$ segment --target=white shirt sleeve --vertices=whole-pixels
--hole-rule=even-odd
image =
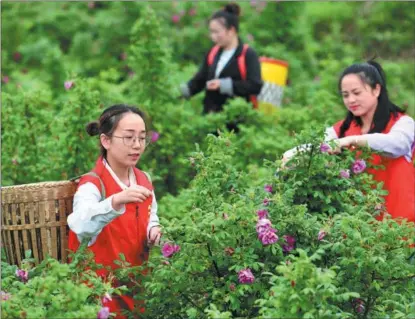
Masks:
[[[325,133],[325,142],[327,142],[338,138],[337,134],[333,126],[326,128]]]
[[[79,241],[82,242],[83,239],[87,238],[91,238],[88,246],[92,245],[95,241],[97,236],[108,223],[125,212],[125,205],[118,211],[114,210],[112,206],[112,199],[113,195],[101,201],[101,194],[98,188],[92,183],[88,182],[80,186],[74,195],[73,206],[73,212],[68,217],[68,227],[76,234]]]
[[[149,237],[150,232],[151,228],[155,227],[160,225],[159,220],[159,218],[157,214],[158,210],[158,205],[156,199],[156,197],[154,191],[152,193],[153,198],[151,207],[151,211],[148,225],[147,230],[147,237]]]
[[[377,151],[383,152],[386,156],[394,158],[404,156],[409,163],[412,159],[412,153],[415,147],[415,121],[409,116],[403,116],[394,124],[389,133],[381,133],[363,134],[370,148]],[[298,150],[305,150],[310,145],[304,144],[291,149],[284,153],[284,157],[290,158],[298,152]],[[328,127],[325,132],[325,142],[335,139],[339,138],[338,137],[333,127]]]
[[[382,152],[387,156],[394,158],[404,156],[411,163],[412,151],[415,146],[415,122],[410,116],[402,116],[393,126],[387,134],[381,133],[366,134],[362,135],[366,138],[369,148]]]

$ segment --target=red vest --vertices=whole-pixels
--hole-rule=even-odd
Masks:
[[[87,248],[94,253],[96,263],[116,269],[118,265],[114,264],[113,260],[119,260],[119,253],[123,253],[127,262],[131,263],[131,266],[137,266],[148,260],[147,235],[147,228],[151,211],[151,206],[153,198],[150,196],[142,203],[127,203],[125,212],[105,226],[97,237],[95,243]],[[105,167],[101,156],[97,161],[93,172],[99,176],[102,181],[105,188],[105,194],[106,198],[123,190],[120,187]],[[142,302],[133,300],[133,298],[125,295],[120,296],[112,295],[113,300],[103,305],[110,308],[110,311],[116,313],[116,318],[127,318],[121,314],[122,309],[128,309],[133,310],[135,304],[139,306],[143,313]],[[145,187],[151,191],[153,190],[153,186],[144,173],[136,168],[134,168],[137,184]],[[102,192],[99,178],[85,174],[80,180],[78,187],[84,183],[91,182]],[[68,248],[73,251],[77,250],[80,244],[75,233],[69,230]],[[107,272],[104,268],[96,271],[101,276],[106,277]]]
[[[393,219],[400,218],[404,218],[411,222],[415,222],[415,169],[413,162],[415,155],[415,149],[412,153],[412,161],[408,162],[404,156],[397,158],[393,158],[376,155],[372,155],[371,163],[375,165],[384,165],[385,169],[369,169],[368,172],[373,175],[375,180],[379,182],[384,182],[384,188],[389,193],[385,198],[387,210]],[[345,134],[345,136],[358,135],[362,135],[361,129],[354,120]],[[399,114],[396,118],[392,115],[386,127],[382,133],[387,134],[393,126],[404,114]],[[338,136],[340,135],[340,128],[343,121],[335,123],[334,128]],[[384,216],[378,216],[377,220],[382,220]]]
[[[142,203],[129,203],[125,205],[126,209],[124,213],[106,225],[98,236],[94,244],[87,248],[94,253],[96,263],[111,267],[113,269],[119,268],[113,261],[119,259],[119,253],[123,253],[127,262],[131,263],[132,266],[138,266],[148,259],[147,236],[147,228],[153,199],[151,195]],[[106,197],[121,192],[122,190],[105,167],[100,156],[93,171],[101,178],[104,185]],[[152,191],[153,187],[145,174],[136,168],[134,168],[137,184],[145,187]],[[83,184],[90,182],[97,186],[101,191],[101,186],[98,178],[89,175],[81,177],[78,187]],[[68,243],[69,249],[74,251],[78,249],[80,244],[74,232],[70,231]],[[104,270],[100,270],[99,273],[105,274]]]

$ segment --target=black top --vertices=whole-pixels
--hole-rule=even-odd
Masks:
[[[221,94],[219,90],[214,91],[206,90],[205,97],[203,101],[204,105],[204,113],[213,112],[218,112],[222,110],[224,105],[228,99],[237,96],[242,97],[249,101],[249,95],[257,95],[259,94],[263,84],[261,77],[261,72],[260,65],[257,53],[250,47],[247,49],[245,58],[246,70],[247,73],[246,80],[242,80],[241,75],[239,71],[237,59],[242,52],[243,48],[243,43],[239,38],[239,43],[233,55],[220,73],[219,78],[221,79],[230,77],[232,79],[232,83],[234,96],[230,96],[227,94]],[[206,89],[206,82],[215,78],[215,73],[216,67],[223,49],[221,48],[216,55],[213,63],[209,67],[207,60],[210,50],[208,51],[200,68],[193,78],[187,83],[191,96],[196,94],[205,89]]]

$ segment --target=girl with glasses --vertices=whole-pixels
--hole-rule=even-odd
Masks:
[[[87,125],[86,130],[90,136],[99,136],[101,152],[93,170],[81,177],[73,202],[73,211],[68,218],[68,224],[70,229],[69,240],[69,250],[77,251],[81,242],[87,242],[88,248],[94,254],[96,263],[115,269],[119,267],[113,261],[120,259],[119,254],[124,254],[125,260],[133,266],[138,266],[148,259],[149,247],[154,244],[159,244],[161,233],[157,211],[157,203],[153,187],[148,175],[135,167],[149,142],[149,138],[146,134],[146,126],[144,120],[144,114],[137,108],[125,105],[115,105],[104,110],[98,121],[92,122]],[[133,310],[135,303],[132,297],[124,295],[107,298],[103,306],[108,307],[110,312],[115,312],[118,318],[125,318],[120,313],[121,309]],[[108,275],[107,270],[101,269],[96,272],[104,278]]]

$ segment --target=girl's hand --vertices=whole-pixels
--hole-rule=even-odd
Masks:
[[[162,235],[162,234],[160,226],[155,226],[151,228],[149,235],[149,244],[152,245],[159,245],[160,243],[160,239]]]
[[[132,202],[140,202],[138,203],[144,202],[150,195],[151,197],[152,192],[143,186],[136,185],[132,187],[130,187],[114,195],[112,199],[112,207],[116,210],[120,210],[124,204],[126,204]]]
[[[207,90],[218,90],[220,87],[220,80],[218,79],[214,79],[209,81],[206,83],[206,86]]]
[[[327,152],[330,154],[336,154],[340,153],[342,148],[347,148],[352,146],[357,145],[357,137],[355,136],[349,136],[345,137],[335,140],[336,146],[335,148]]]

